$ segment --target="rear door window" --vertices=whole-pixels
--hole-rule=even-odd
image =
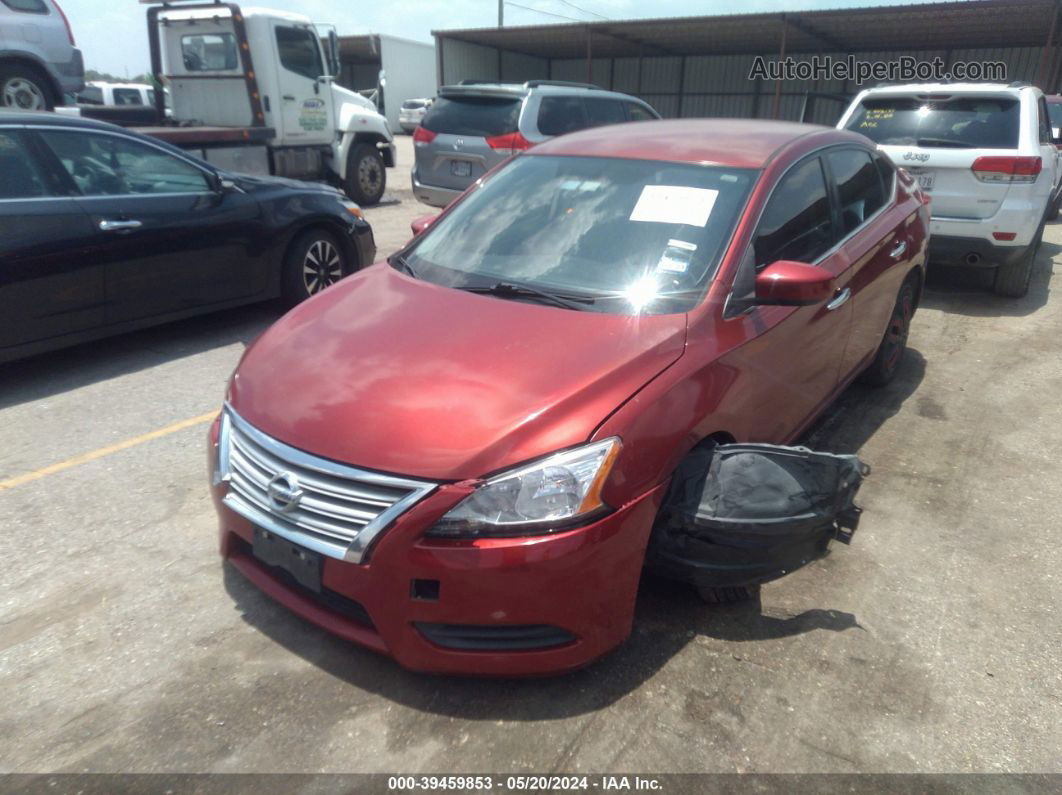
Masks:
[[[104,105],[104,96],[101,88],[92,86],[86,86],[82,91],[77,94],[77,101],[84,104]]]
[[[578,96],[545,96],[541,99],[538,116],[538,129],[541,134],[549,136],[555,136],[585,128],[589,126],[584,105],[583,98]]]
[[[930,148],[1017,148],[1020,119],[1019,101],[1014,98],[985,96],[870,98],[864,100],[845,127],[864,135],[879,144],[916,146]]]
[[[437,133],[486,137],[516,132],[521,100],[517,98],[475,96],[459,97],[441,97],[433,103],[422,121],[422,126],[428,130]]]
[[[835,243],[830,206],[820,159],[814,157],[794,167],[779,182],[764,211],[753,243],[757,270],[779,260],[790,260],[811,264],[821,258]]]
[[[858,228],[884,205],[884,196],[880,175],[868,152],[856,149],[842,149],[829,152],[827,158],[834,183],[837,188],[841,217],[842,229],[841,233],[844,237]]]
[[[202,34],[181,36],[182,63],[186,71],[191,72],[233,70],[237,68],[238,54],[235,36],[230,33],[221,33],[217,34]]]
[[[586,97],[585,105],[589,126],[601,126],[626,122],[626,114],[622,102],[618,100],[595,97]]]
[[[115,105],[142,105],[143,103],[139,90],[135,89],[130,89],[116,88],[113,90],[114,102]]]
[[[50,194],[43,174],[33,159],[18,134],[14,132],[0,130],[0,199],[23,199],[44,197]]]

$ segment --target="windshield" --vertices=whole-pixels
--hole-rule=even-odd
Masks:
[[[916,97],[865,99],[845,127],[864,135],[879,144],[950,148],[1016,148],[1018,144],[1019,120],[1019,101],[1009,98],[965,96],[950,98],[920,98]]]
[[[686,312],[696,304],[705,293],[758,173],[752,170],[627,159],[521,155],[429,228],[406,254],[404,260],[420,278],[455,287],[487,286],[504,281],[562,294],[594,297],[592,309],[623,314]]]

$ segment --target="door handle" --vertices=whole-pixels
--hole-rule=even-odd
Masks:
[[[904,240],[899,241],[890,253],[890,257],[897,259],[904,254],[907,248],[907,242]]]
[[[847,286],[837,293],[833,299],[825,305],[828,311],[833,311],[844,305],[849,299],[851,295],[851,290]]]
[[[99,221],[99,230],[106,232],[117,232],[134,230],[142,227],[142,222],[138,220],[121,220],[103,219]]]
[[[286,101],[291,101],[291,102],[295,101],[295,96],[291,95],[283,95],[282,99]]]

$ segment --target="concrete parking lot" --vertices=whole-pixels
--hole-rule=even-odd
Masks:
[[[1062,224],[1049,225],[1029,295],[1017,301],[993,297],[980,273],[934,271],[899,379],[886,389],[851,388],[810,434],[809,445],[861,455],[874,469],[860,495],[865,517],[852,545],[764,589],[760,604],[724,608],[704,606],[685,588],[647,579],[640,593],[634,635],[622,649],[587,669],[561,678],[513,681],[443,678],[407,673],[387,659],[340,641],[294,617],[220,564],[206,480],[205,433],[239,353],[278,315],[267,305],[182,322],[0,367],[0,772],[362,772],[722,772],[1062,771],[1062,355]],[[368,211],[383,256],[408,239],[409,220],[430,211],[414,201],[408,187],[409,139],[402,137],[402,165],[389,173],[393,203]]]

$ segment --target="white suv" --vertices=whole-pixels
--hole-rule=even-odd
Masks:
[[[866,135],[897,164],[916,177],[922,190],[931,197],[930,263],[995,268],[995,292],[1017,298],[1026,293],[1045,221],[1057,218],[1060,198],[1060,163],[1043,94],[1028,84],[948,83],[880,87],[861,91],[836,126]]]

